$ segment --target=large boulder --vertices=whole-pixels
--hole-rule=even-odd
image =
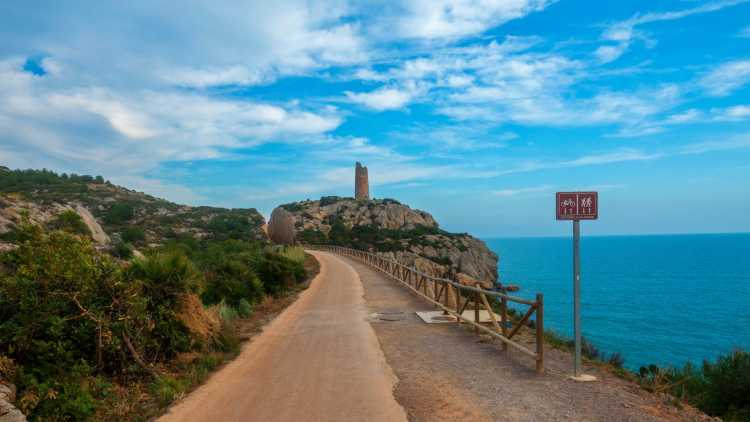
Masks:
[[[272,214],[267,226],[268,235],[271,241],[277,244],[289,245],[294,244],[296,239],[295,222],[295,218],[291,213],[280,207],[278,207],[272,211]]]

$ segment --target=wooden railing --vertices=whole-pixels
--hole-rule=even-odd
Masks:
[[[511,296],[499,291],[485,289],[478,285],[470,286],[453,281],[424,274],[416,269],[388,259],[370,252],[330,245],[305,245],[305,248],[330,252],[354,258],[388,275],[401,283],[423,298],[457,318],[457,322],[463,321],[473,326],[476,333],[482,332],[502,341],[504,351],[510,345],[521,352],[536,359],[536,372],[544,373],[544,351],[543,294],[537,293],[534,301]],[[534,328],[536,340],[535,352],[513,340],[521,327],[529,323],[531,316],[536,313]],[[523,316],[513,324],[508,314],[508,302],[524,305],[529,307]],[[487,326],[480,322],[480,308],[487,310],[490,320]],[[471,301],[474,312],[473,319],[462,316]],[[500,321],[498,321],[490,300],[499,305]]]

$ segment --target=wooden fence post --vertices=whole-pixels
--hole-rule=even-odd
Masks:
[[[502,335],[507,338],[508,332],[507,323],[508,319],[507,310],[507,300],[505,297],[501,297],[501,325]],[[503,351],[507,351],[507,343],[503,342],[502,347]]]
[[[544,371],[544,317],[543,294],[537,292],[536,299],[537,303],[536,331],[537,352],[536,365],[536,369],[537,373],[542,374]]]
[[[479,293],[475,291],[474,296],[474,311],[475,321],[478,325],[480,323],[479,308]],[[476,326],[475,329],[475,334],[479,336],[479,330]]]

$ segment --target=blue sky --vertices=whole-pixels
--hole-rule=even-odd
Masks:
[[[267,216],[277,204],[325,195],[353,195],[353,163],[359,159],[369,167],[372,194],[392,198],[433,213],[445,229],[487,236],[532,236],[569,234],[571,224],[554,221],[555,190],[600,190],[600,221],[584,223],[585,234],[616,234],[750,231],[750,3],[741,1],[682,1],[600,2],[525,0],[277,1],[238,5],[234,2],[122,2],[118,3],[5,1],[0,6],[0,163],[15,168],[48,168],[63,172],[101,174],[113,182],[183,203],[257,208]]]

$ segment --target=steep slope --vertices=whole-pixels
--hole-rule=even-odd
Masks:
[[[282,205],[275,210],[269,225],[269,232],[273,241],[280,243],[288,243],[290,230],[294,232],[297,241],[305,243],[328,243],[375,251],[394,258],[434,275],[443,276],[457,276],[460,272],[487,284],[496,282],[498,258],[482,241],[467,234],[450,233],[440,229],[438,224],[429,213],[411,208],[392,199],[356,200],[350,198],[324,197],[316,201],[309,200]],[[274,233],[283,234],[274,238]]]
[[[106,182],[101,176],[58,175],[47,170],[11,170],[0,166],[0,242],[5,241],[5,248],[12,242],[15,229],[25,220],[42,225],[52,224],[66,211],[74,211],[87,226],[88,232],[101,248],[124,242],[145,246],[159,244],[168,239],[187,234],[197,238],[231,239],[266,239],[265,233],[261,228],[265,219],[254,209],[229,209],[210,207],[194,207],[177,204]]]

